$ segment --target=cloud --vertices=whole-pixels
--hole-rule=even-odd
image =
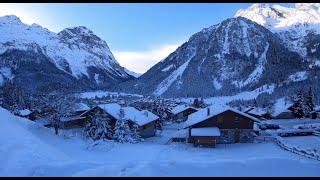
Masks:
[[[113,51],[113,53],[117,61],[123,66],[129,70],[132,71],[139,73],[144,73],[154,65],[168,56],[178,48],[181,44],[170,44],[166,45],[163,45],[157,48],[145,51]]]

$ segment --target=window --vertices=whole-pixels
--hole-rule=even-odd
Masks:
[[[235,122],[239,122],[240,121],[238,116],[235,117]]]
[[[218,123],[222,123],[223,121],[223,115],[222,117],[221,115],[217,117],[217,121]]]

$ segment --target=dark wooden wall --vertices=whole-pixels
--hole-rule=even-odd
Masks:
[[[221,129],[253,129],[253,120],[249,118],[229,110],[222,113],[212,117],[208,119],[198,123],[194,125],[192,125],[192,128],[209,127],[217,127]],[[239,121],[235,121],[236,117],[240,118],[239,119]]]

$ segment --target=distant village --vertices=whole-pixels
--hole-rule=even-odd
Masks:
[[[282,121],[288,119],[299,119],[301,118],[316,119],[320,117],[320,107],[313,104],[311,109],[305,113],[305,111],[300,111],[299,106],[302,102],[298,99],[292,104],[275,113],[268,112],[266,109],[258,107],[240,107],[234,108],[227,105],[215,104],[209,105],[204,103],[203,99],[194,99],[194,101],[189,103],[181,102],[173,99],[155,98],[148,98],[132,95],[120,95],[115,94],[98,97],[88,98],[69,98],[65,96],[56,95],[51,98],[44,98],[49,101],[40,108],[33,110],[27,109],[14,111],[16,115],[27,118],[49,128],[55,129],[55,134],[59,134],[59,129],[83,129],[85,136],[94,140],[112,140],[118,142],[122,142],[137,143],[147,139],[156,137],[158,133],[165,129],[167,125],[174,124],[180,124],[180,128],[169,138],[167,144],[173,142],[180,142],[191,143],[196,147],[214,147],[218,144],[243,143],[252,143],[255,137],[266,135],[267,130],[280,129],[279,125],[265,122],[269,120],[273,120]]]

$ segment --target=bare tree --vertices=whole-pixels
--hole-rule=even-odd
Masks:
[[[45,110],[45,115],[49,117],[51,123],[55,129],[55,134],[58,134],[58,129],[60,128],[61,124],[61,120],[62,118],[71,116],[77,107],[76,100],[77,102],[78,96],[78,95],[73,94],[69,94],[59,91],[54,91],[54,92],[44,95],[40,95],[40,98],[38,98],[40,107],[44,112]]]

